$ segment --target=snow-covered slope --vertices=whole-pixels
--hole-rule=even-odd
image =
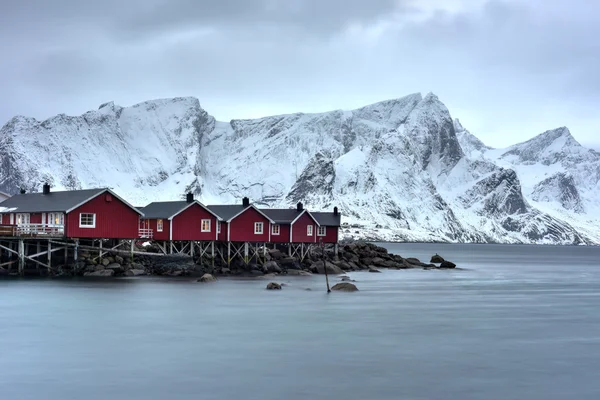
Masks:
[[[109,186],[138,206],[152,201],[178,199],[191,189],[204,203],[237,202],[246,195],[260,205],[286,207],[301,200],[311,209],[330,210],[337,204],[343,215],[344,235],[392,240],[487,242],[525,242],[575,244],[600,242],[598,193],[600,176],[600,154],[579,146],[565,128],[547,132],[525,143],[501,150],[489,148],[452,118],[447,108],[435,95],[413,94],[402,98],[380,102],[352,111],[282,115],[252,120],[217,121],[201,108],[197,98],[182,98],[155,100],[124,108],[108,103],[79,117],[60,115],[43,122],[16,116],[0,130],[0,189],[14,193],[21,188],[37,191],[46,180],[57,189]]]

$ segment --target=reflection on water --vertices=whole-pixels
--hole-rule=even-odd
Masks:
[[[416,256],[426,261],[436,251],[465,269],[452,271],[385,271],[380,274],[352,273],[360,292],[326,294],[324,276],[277,278],[288,285],[281,291],[265,291],[267,281],[222,279],[214,284],[200,284],[191,279],[134,278],[104,281],[74,280],[0,280],[0,391],[2,399],[459,399],[600,399],[598,347],[600,343],[600,277],[598,248],[476,245],[387,245],[404,256]]]

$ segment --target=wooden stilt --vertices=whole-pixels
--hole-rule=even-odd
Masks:
[[[48,247],[47,263],[47,267],[50,271],[51,267],[51,264],[52,246],[50,241],[48,241]]]
[[[135,243],[135,239],[133,239],[131,240],[130,249],[130,259],[133,264],[134,255]]]
[[[173,254],[173,247],[174,245],[172,241],[168,242],[170,243],[169,248],[170,248],[169,252],[171,253],[169,254]]]
[[[211,265],[214,269],[215,253],[215,242],[213,241],[211,241]]]
[[[227,245],[227,263],[229,267],[231,264],[231,242],[228,242]]]
[[[247,265],[249,263],[248,250],[248,242],[244,242],[244,263]]]
[[[19,256],[18,272],[20,276],[24,276],[25,258],[24,241],[23,239],[19,239],[18,244],[18,258]]]
[[[189,246],[190,244],[190,255],[193,259],[194,255],[194,245],[195,247],[194,241],[190,241]]]
[[[102,250],[103,248],[103,241],[101,238],[99,241],[99,263],[102,263],[102,259],[103,255],[104,254]]]

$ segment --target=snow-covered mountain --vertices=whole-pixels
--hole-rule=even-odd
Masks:
[[[120,107],[110,102],[81,116],[71,117],[62,114],[42,122],[21,116],[15,117],[0,130],[0,190],[16,193],[20,188],[38,192],[43,182],[49,182],[56,190],[108,186],[137,206],[151,201],[180,199],[187,191],[193,191],[200,200],[207,204],[239,202],[244,195],[264,206],[288,207],[301,200],[312,210],[330,210],[337,205],[342,211],[345,235],[389,240],[585,244],[600,243],[600,201],[600,153],[581,147],[565,128],[546,132],[529,141],[504,149],[491,149],[464,128],[435,95],[413,94],[402,98],[380,102],[355,110],[308,114],[299,113],[248,120],[217,121],[204,110],[196,98],[178,98],[148,101],[131,107]]]

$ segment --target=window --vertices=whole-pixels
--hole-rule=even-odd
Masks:
[[[30,222],[30,215],[27,213],[19,213],[15,215],[17,219],[16,224],[18,225],[28,225]]]
[[[312,236],[313,234],[313,227],[312,225],[308,225],[307,228],[307,236]]]
[[[280,226],[279,224],[276,224],[272,225],[272,230],[271,234],[274,235],[280,235]]]
[[[254,225],[254,233],[257,234],[263,234],[263,222],[256,222]]]
[[[55,226],[60,226],[64,225],[64,215],[61,213],[49,213],[48,216],[48,225]]]
[[[320,236],[326,236],[326,227],[324,226],[319,226],[318,229],[317,235]]]
[[[221,222],[217,222],[217,226],[218,232],[216,232],[220,234],[221,232]]]
[[[79,227],[82,228],[95,228],[96,222],[96,214],[90,213],[80,213],[80,220]]]
[[[202,219],[201,224],[201,232],[210,232],[211,230],[211,220],[209,219]]]
[[[162,219],[158,219],[157,222],[157,232],[162,232],[163,230],[163,221]]]
[[[3,224],[3,216],[4,215],[0,214],[0,224]]]

